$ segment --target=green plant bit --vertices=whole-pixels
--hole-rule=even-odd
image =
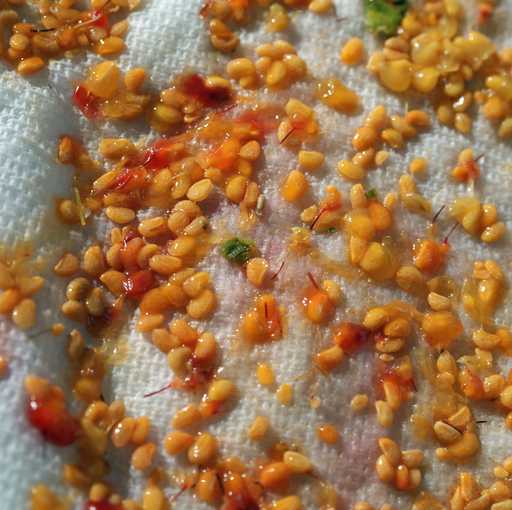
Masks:
[[[408,0],[364,0],[364,5],[365,21],[369,30],[378,35],[391,36],[395,34],[408,7]]]
[[[253,241],[249,240],[245,240],[237,237],[234,237],[222,243],[221,248],[221,253],[228,261],[242,265],[255,256],[257,252]]]

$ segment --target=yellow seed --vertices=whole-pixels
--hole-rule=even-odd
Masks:
[[[82,262],[82,268],[85,272],[91,276],[98,277],[106,270],[106,266],[104,256],[102,251],[99,246],[91,246],[84,252]]]
[[[408,61],[403,59],[401,60],[395,60],[386,62],[381,65],[378,72],[379,78],[381,82],[385,87],[394,92],[405,92],[410,86],[412,82],[412,64]]]
[[[183,374],[187,369],[187,363],[192,356],[192,351],[189,347],[183,346],[182,346],[169,350],[167,359],[169,368],[178,375]]]
[[[232,79],[240,80],[247,77],[251,77],[256,74],[256,70],[252,61],[247,58],[238,58],[230,61],[227,65],[227,73]]]
[[[354,509],[352,510],[374,510],[374,507],[367,502],[365,501],[359,501],[354,505]]]
[[[375,163],[378,167],[382,165],[388,160],[389,156],[389,152],[382,150],[381,150],[376,153],[375,158]]]
[[[321,14],[325,13],[332,8],[332,0],[313,0],[309,3],[308,8],[308,10],[317,14]]]
[[[340,58],[342,62],[348,65],[354,65],[360,63],[364,55],[364,44],[362,40],[357,37],[353,37],[346,42],[342,49],[340,54]]]
[[[139,92],[146,78],[146,73],[145,69],[141,68],[134,68],[127,71],[124,77],[124,82],[126,87],[129,92],[135,93]],[[114,29],[112,26],[111,34]]]
[[[294,202],[298,200],[305,194],[309,187],[308,182],[304,174],[298,170],[292,170],[288,175],[286,179],[281,188],[281,194],[284,199],[289,202]]]
[[[427,297],[427,300],[432,310],[439,311],[445,311],[451,309],[451,303],[450,299],[440,294],[434,292],[430,292]]]
[[[175,413],[172,422],[172,426],[179,429],[183,428],[187,428],[195,425],[201,421],[202,416],[196,404],[190,404]]]
[[[285,497],[273,502],[272,506],[272,510],[301,510],[302,506],[301,499],[297,496],[294,495]],[[308,6],[311,11],[311,5],[316,4],[323,0],[313,0],[313,2]]]
[[[36,318],[36,306],[35,302],[31,299],[24,299],[17,304],[14,308],[12,312],[12,319],[15,324],[21,329],[25,330],[31,328],[35,324]]]
[[[210,284],[210,278],[208,272],[197,272],[188,278],[182,283],[182,287],[186,295],[191,298],[195,298],[199,296]]]
[[[332,78],[330,79],[323,80],[317,84],[317,97],[329,107],[342,112],[350,114],[355,112],[359,106],[359,96],[353,91],[347,88],[342,82],[337,79]]]
[[[193,444],[194,440],[194,436],[185,432],[179,431],[172,431],[165,437],[164,442],[164,448],[167,453],[171,455],[177,455],[183,452],[189,448]]]
[[[459,112],[455,114],[454,121],[455,129],[463,134],[467,134],[471,131],[472,127],[472,121],[468,114]]]
[[[424,458],[423,451],[415,449],[413,450],[405,450],[400,453],[402,457],[401,461],[410,469],[417,468],[422,464]]]
[[[156,445],[153,443],[147,443],[142,445],[135,449],[132,455],[131,460],[131,464],[134,469],[139,470],[144,470],[150,467],[155,453],[156,453]]]
[[[387,402],[381,400],[375,401],[375,405],[377,416],[377,420],[380,425],[388,429],[392,424],[394,419],[394,415],[393,411]]]
[[[176,257],[186,257],[192,255],[194,252],[198,243],[197,239],[191,236],[184,235],[180,236],[173,241],[169,243],[168,248],[168,252],[171,256]]]
[[[124,291],[124,287],[123,285],[126,278],[124,274],[118,271],[110,270],[105,272],[100,276],[100,280],[108,289],[112,293],[117,296],[121,295]]]
[[[139,319],[136,326],[137,331],[145,333],[148,333],[162,326],[165,318],[163,314],[146,314]]]
[[[426,171],[428,164],[427,165],[427,160],[423,158],[416,158],[409,164],[409,169],[412,174],[422,174]]]
[[[268,418],[261,416],[257,416],[253,421],[249,428],[247,432],[248,438],[254,441],[257,441],[264,437],[268,430],[270,425]]]
[[[201,179],[195,183],[188,189],[187,194],[187,198],[195,202],[200,202],[206,200],[210,194],[213,189],[213,182],[209,179]]]
[[[258,141],[252,140],[242,146],[239,153],[239,156],[250,161],[254,161],[257,160],[261,153],[261,147]]]
[[[259,384],[266,386],[274,385],[275,381],[275,377],[274,372],[271,366],[266,363],[259,363],[256,372]]]
[[[421,93],[426,94],[432,91],[437,85],[440,77],[440,73],[438,69],[434,67],[425,67],[415,71],[413,77],[412,84],[415,89]]]
[[[105,61],[98,64],[92,68],[85,83],[86,88],[94,95],[104,99],[112,98],[119,88],[119,81],[121,76],[121,72],[118,66],[114,63],[110,61]]]
[[[190,463],[198,465],[205,465],[212,461],[215,456],[216,456],[218,448],[218,443],[215,437],[208,433],[200,433],[197,437],[192,445],[189,447],[187,456]]]
[[[324,442],[328,444],[333,444],[337,442],[339,438],[339,433],[335,427],[330,424],[324,424],[316,427],[316,431],[318,438]]]
[[[309,171],[314,171],[321,167],[325,159],[325,157],[323,153],[315,151],[309,151],[301,150],[298,155],[298,161],[301,167]]]
[[[113,445],[117,448],[123,448],[130,442],[136,423],[135,419],[131,417],[126,417],[119,422],[112,431],[111,438]]]
[[[304,455],[294,451],[286,451],[283,456],[283,461],[290,469],[294,473],[299,474],[303,474],[308,472],[312,469],[312,465],[310,459]]]
[[[163,217],[159,216],[155,217],[141,221],[138,227],[138,230],[141,235],[145,237],[156,237],[165,234],[168,230],[167,223]]]
[[[73,300],[69,300],[62,304],[61,309],[62,313],[71,320],[79,322],[85,321],[87,313],[85,307],[81,302]]]
[[[338,162],[337,169],[339,175],[347,179],[352,180],[362,180],[365,176],[365,172],[363,167],[359,165],[354,164],[351,160],[342,160]]]
[[[70,253],[67,253],[62,256],[54,267],[54,272],[59,276],[66,277],[71,276],[79,270],[80,264],[78,258],[74,255]]]
[[[166,501],[165,496],[161,489],[155,485],[149,485],[144,491],[142,499],[142,510],[164,510],[168,507]],[[123,507],[124,509],[126,504],[123,500]]]
[[[287,68],[283,61],[279,60],[272,62],[272,63],[266,75],[265,79],[266,83],[269,87],[273,87],[278,86],[283,83],[287,75]]]
[[[213,504],[219,501],[222,496],[221,488],[218,477],[217,471],[213,469],[206,469],[200,473],[196,483],[195,491],[198,499],[207,503]]]
[[[64,332],[65,328],[65,326],[61,323],[54,323],[53,325],[52,323],[51,331],[54,336],[59,336]]]
[[[268,265],[267,261],[263,258],[258,257],[254,257],[247,262],[246,268],[246,272],[247,278],[250,283],[256,287],[260,287],[264,284],[268,271]]]
[[[375,465],[378,476],[380,480],[384,482],[389,483],[394,480],[395,476],[395,470],[393,466],[385,456],[386,455],[380,455],[377,460]]]
[[[495,242],[499,240],[504,236],[506,231],[506,225],[502,222],[497,222],[492,225],[485,228],[480,237],[482,241],[487,243],[491,243]]]
[[[125,43],[120,37],[114,36],[110,36],[102,39],[94,46],[94,50],[98,55],[103,56],[109,56],[116,55],[123,51],[125,47]]]
[[[364,394],[356,394],[351,400],[350,405],[351,409],[355,412],[362,412],[368,406],[369,400],[368,395]]]
[[[293,400],[293,387],[287,383],[282,383],[276,391],[276,397],[281,404],[288,406],[292,404]]]
[[[23,60],[19,63],[17,67],[17,71],[20,75],[25,76],[31,75],[36,73],[40,71],[45,65],[44,61],[41,57],[33,56],[35,57],[30,57]]]
[[[136,148],[132,141],[126,138],[102,138],[99,145],[99,150],[102,156],[108,159],[113,159],[117,160],[131,155],[135,153],[137,149]]]
[[[211,383],[207,394],[208,400],[213,401],[222,402],[229,399],[235,394],[236,388],[233,382],[227,379],[217,379]]]
[[[99,317],[103,315],[105,310],[105,305],[103,296],[103,292],[101,288],[96,287],[91,290],[87,297],[85,301],[85,306],[90,316]]]
[[[182,265],[182,261],[180,258],[169,255],[157,254],[152,256],[149,260],[149,266],[152,270],[161,275],[165,276],[169,276],[175,273],[181,269]]]
[[[324,372],[328,372],[332,370],[341,363],[344,355],[343,350],[337,345],[333,346],[320,352],[315,356],[314,361],[316,365],[320,370]]]
[[[389,438],[381,437],[378,441],[379,447],[384,455],[388,461],[392,466],[398,466],[401,461],[401,452],[399,447],[396,442]]]
[[[370,330],[375,331],[383,327],[387,323],[389,319],[389,315],[385,308],[377,307],[371,309],[367,312],[363,321],[363,325]]]
[[[499,397],[500,399],[501,404],[505,407],[509,409],[512,409],[512,385],[509,385],[501,392]]]
[[[400,148],[403,146],[404,142],[402,134],[398,130],[389,128],[382,131],[381,136],[382,140],[389,145],[394,148]]]
[[[118,207],[110,206],[105,209],[105,213],[108,218],[115,223],[124,225],[132,222],[135,218],[135,212],[131,209],[123,207]]]
[[[506,117],[500,125],[498,132],[499,137],[503,139],[508,139],[512,137],[512,117]]]
[[[216,307],[217,303],[216,297],[213,291],[209,289],[205,289],[197,298],[191,299],[189,303],[186,308],[188,314],[191,318],[196,319],[204,319],[211,315]]]
[[[363,151],[373,146],[377,139],[377,133],[375,129],[369,126],[362,126],[356,130],[356,132],[352,140],[352,145],[355,150],[359,151]]]

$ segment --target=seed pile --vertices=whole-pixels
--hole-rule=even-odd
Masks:
[[[7,0],[7,6],[0,6],[0,26],[2,30],[2,39],[0,43],[0,56],[15,67],[18,73],[23,76],[31,75],[40,71],[46,66],[49,59],[71,56],[88,49],[103,57],[118,56],[125,48],[124,37],[129,28],[127,14],[138,7],[140,0],[90,0],[88,7],[84,9],[76,0],[63,0],[56,2],[41,0],[34,2],[34,8],[40,17],[38,23],[23,22],[15,8],[26,4],[25,0]],[[4,30],[9,30],[8,45],[3,40]]]
[[[451,493],[430,495],[421,488],[427,468],[423,449],[404,449],[390,436],[406,415],[414,437],[434,453],[435,462],[462,464],[475,459],[482,447],[472,403],[484,401],[504,418],[504,429],[512,429],[512,375],[500,371],[498,357],[512,355],[512,332],[493,317],[507,294],[506,271],[492,259],[475,260],[472,273],[460,284],[443,272],[453,249],[451,238],[457,225],[487,245],[500,241],[507,232],[494,204],[482,202],[475,194],[475,183],[485,174],[485,165],[470,147],[459,153],[445,177],[467,185],[470,196],[460,196],[436,212],[417,184],[428,175],[429,160],[415,156],[396,184],[396,190],[384,196],[364,186],[365,177],[421,133],[446,123],[465,135],[471,131],[473,103],[481,105],[484,115],[497,124],[499,138],[512,134],[511,48],[498,52],[493,42],[480,32],[459,35],[465,12],[457,0],[426,0],[410,8],[400,1],[400,15],[387,27],[384,47],[369,57],[367,68],[387,90],[400,94],[412,90],[433,99],[438,121],[418,109],[392,114],[381,104],[367,113],[351,139],[353,151],[340,159],[321,198],[313,201],[308,193],[313,174],[325,166],[326,156],[313,146],[323,133],[313,105],[289,96],[283,104],[257,103],[253,91],[260,88],[283,91],[296,82],[310,83],[311,98],[346,116],[365,108],[357,93],[335,77],[308,78],[308,66],[290,42],[280,39],[255,47],[256,58],[239,57],[226,62],[225,75],[182,74],[157,94],[151,93],[145,69],[136,68],[125,71],[109,59],[93,66],[74,90],[71,103],[91,122],[145,120],[159,138],[137,143],[127,138],[102,138],[95,159],[76,137],[61,136],[56,150],[59,163],[73,168],[72,196],[58,198],[56,213],[71,228],[84,228],[100,218],[109,224],[107,237],[54,260],[53,273],[66,284],[59,318],[51,329],[55,337],[66,333],[74,403],[67,402],[63,389],[34,374],[25,379],[27,422],[50,444],[74,449],[74,459],[62,467],[65,484],[82,492],[86,510],[169,510],[185,491],[221,510],[300,510],[303,505],[296,484],[314,484],[318,490],[318,508],[334,510],[342,504],[334,488],[319,477],[320,460],[308,455],[308,446],[275,441],[272,421],[261,412],[244,432],[251,443],[274,442],[264,456],[247,462],[222,454],[222,440],[204,429],[213,420],[222,420],[244,395],[221,371],[221,341],[200,322],[215,315],[218,304],[215,276],[197,266],[208,253],[222,257],[258,291],[254,300],[234,325],[247,348],[287,339],[288,314],[274,285],[290,256],[314,262],[315,269],[303,275],[307,284],[296,294],[296,305],[308,323],[329,332],[330,344],[315,350],[308,378],[330,378],[365,350],[373,351],[375,396],[352,392],[347,412],[364,416],[387,431],[373,446],[375,476],[391,491],[409,494],[413,510],[508,510],[512,508],[511,459],[506,457],[494,470],[492,482],[484,487],[470,471],[454,473]],[[1,9],[2,26],[13,25],[9,48],[1,53],[24,75],[41,69],[46,59],[89,47],[102,57],[122,52],[127,19],[112,24],[108,18],[135,8],[137,2],[93,1],[89,11],[75,9],[74,2],[38,3],[44,29],[18,22],[15,11]],[[131,415],[123,401],[105,402],[102,389],[109,365],[107,339],[115,338],[134,315],[135,329],[149,340],[169,369],[168,384],[145,395],[149,399],[167,391],[178,391],[191,400],[173,414],[161,445],[154,442],[150,417]],[[278,186],[280,199],[296,206],[295,222],[288,233],[285,257],[277,268],[250,237],[266,209],[259,176],[266,142],[270,137],[289,150],[297,164]],[[330,0],[294,1],[207,0],[201,10],[213,49],[232,53],[241,43],[233,28],[251,18],[252,8],[267,7],[265,22],[268,32],[285,32],[292,22],[288,8],[306,8],[319,15],[333,11]],[[46,283],[23,251],[2,255],[0,262],[0,312],[23,330],[37,323],[34,296]],[[361,311],[360,318],[335,322],[336,311],[347,304],[344,289],[329,274],[336,263],[317,247],[319,236],[343,236],[347,252],[339,255],[346,275],[404,291],[412,300],[381,303]],[[128,451],[131,467],[143,475],[147,486],[138,501],[125,499],[105,481],[109,473],[108,451],[113,448]],[[261,361],[255,369],[255,382],[273,394],[284,411],[305,397],[294,390],[293,381],[278,380],[270,363]],[[240,234],[213,235],[207,206],[222,201],[238,205]],[[70,502],[40,484],[31,491],[32,510],[67,510]],[[398,210],[427,218],[428,227],[406,242],[396,231]],[[341,45],[340,66],[355,66],[367,59],[362,39],[352,38]],[[308,424],[325,447],[333,448],[344,439],[334,424]],[[158,464],[159,454],[178,458],[185,469],[170,476]],[[426,383],[432,396],[428,409],[414,405],[418,381]],[[494,11],[494,1],[479,0],[479,22],[484,24]],[[443,215],[455,221],[451,230],[442,230],[437,221]],[[474,320],[473,331],[463,331],[462,312]],[[309,394],[309,407],[318,409],[321,395]],[[370,502],[358,501],[353,510],[373,510]],[[347,197],[339,187],[340,180],[352,183]],[[391,4],[375,2],[373,17]],[[180,489],[168,498],[169,477]],[[8,360],[0,355],[0,376],[6,373]],[[458,355],[464,335],[469,338],[464,355]],[[394,510],[384,502],[379,510]]]

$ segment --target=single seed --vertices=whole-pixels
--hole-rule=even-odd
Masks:
[[[311,462],[309,458],[297,452],[293,451],[286,451],[283,456],[283,461],[290,469],[294,473],[299,474],[303,474],[309,472],[312,468]]]
[[[208,433],[200,433],[197,437],[192,445],[189,447],[187,456],[190,463],[197,465],[206,465],[212,461],[217,454],[218,446],[217,438]]]
[[[257,441],[264,437],[268,430],[270,425],[268,418],[261,416],[257,416],[252,423],[249,428],[247,432],[248,438],[254,441]]]
[[[31,328],[35,324],[36,320],[36,306],[35,302],[31,299],[23,299],[20,303],[16,305],[12,312],[12,319],[15,324],[21,329],[25,330]]]
[[[288,406],[292,404],[293,400],[293,387],[287,383],[282,383],[276,391],[276,397],[281,404]]]
[[[142,445],[135,449],[132,455],[131,460],[131,464],[134,469],[142,471],[150,467],[154,456],[156,452],[156,445],[153,443],[147,443]]]
[[[362,412],[368,406],[369,400],[368,395],[366,394],[356,394],[352,399],[350,403],[350,405],[351,409],[355,412]]]
[[[189,448],[193,444],[194,440],[194,436],[185,432],[179,431],[173,431],[168,434],[165,438],[164,443],[164,448],[168,454],[173,455],[177,455],[183,452]]]

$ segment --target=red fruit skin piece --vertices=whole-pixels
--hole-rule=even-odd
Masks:
[[[94,501],[94,502],[89,500],[85,504],[84,510],[122,510],[122,506],[120,505],[115,504],[111,503],[107,500],[99,501]]]
[[[72,98],[73,102],[86,118],[93,119],[99,116],[99,110],[97,102],[98,97],[88,91],[86,87],[82,85],[78,85],[75,89]]]
[[[27,406],[27,417],[31,425],[38,430],[46,441],[60,447],[65,447],[74,443],[78,436],[80,428],[78,422],[69,412],[66,408],[64,402],[56,398],[46,400],[30,399]]]
[[[124,290],[127,297],[140,297],[153,287],[154,283],[154,277],[152,272],[148,270],[142,270],[131,274],[124,282],[123,285]]]

